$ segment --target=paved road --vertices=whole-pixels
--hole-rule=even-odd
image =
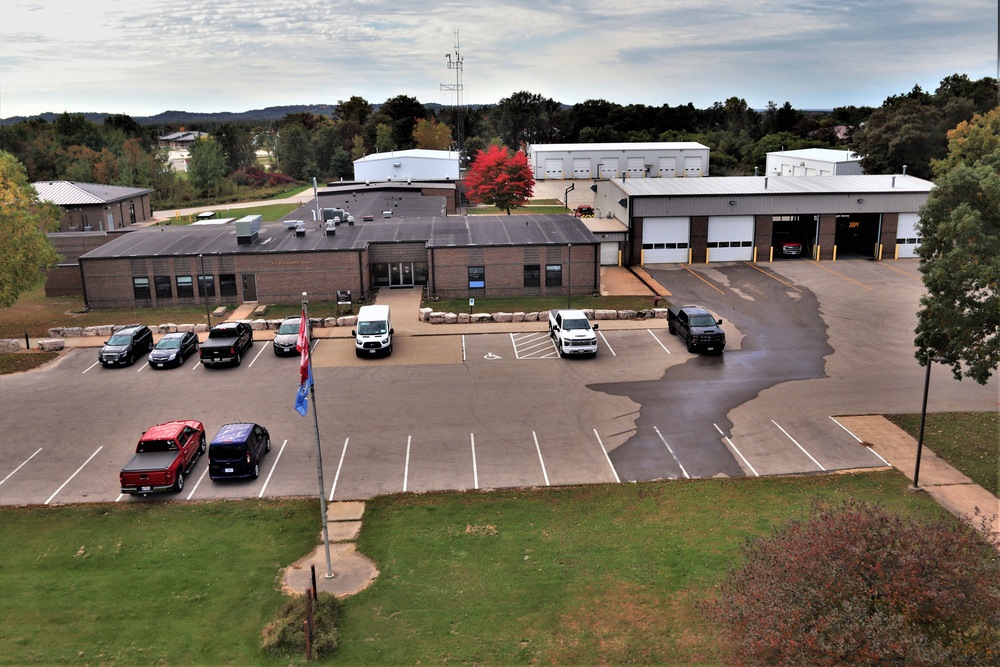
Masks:
[[[822,263],[794,260],[762,266],[742,264],[650,268],[650,274],[673,291],[675,302],[700,302],[722,316],[730,345],[722,357],[691,355],[659,320],[636,328],[601,327],[601,351],[596,359],[559,359],[540,324],[513,332],[396,337],[393,356],[384,360],[356,359],[349,338],[319,339],[313,353],[327,496],[337,499],[361,499],[390,492],[595,483],[645,479],[780,474],[881,466],[885,463],[834,419],[837,415],[919,411],[924,372],[913,359],[912,333],[921,285],[915,261]],[[5,407],[0,440],[0,504],[118,501],[147,502],[178,497],[120,498],[116,475],[144,427],[173,418],[201,418],[211,435],[225,422],[254,419],[271,429],[273,447],[256,482],[211,483],[200,461],[181,499],[305,495],[317,493],[314,423],[292,410],[297,378],[296,359],[274,357],[267,343],[259,342],[240,368],[206,370],[193,359],[180,369],[156,372],[145,366],[111,370],[96,365],[96,349],[74,349],[53,365],[32,373],[0,377],[0,399]],[[954,381],[943,368],[933,371],[930,410],[998,410],[998,386]]]

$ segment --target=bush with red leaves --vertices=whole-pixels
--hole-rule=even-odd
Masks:
[[[746,544],[743,564],[731,570],[722,586],[721,597],[707,606],[723,626],[729,662],[734,665],[873,666],[904,664],[909,666],[1000,665],[1000,553],[979,534],[961,521],[920,522],[869,504],[848,501],[839,507],[820,506],[812,518],[778,527],[769,535]],[[992,532],[992,520],[983,525]]]
[[[296,183],[295,179],[281,173],[275,172],[268,172],[256,167],[247,167],[231,174],[229,178],[234,183],[241,186],[258,187],[269,187],[289,185]]]

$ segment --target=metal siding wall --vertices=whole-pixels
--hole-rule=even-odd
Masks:
[[[634,209],[631,213],[635,216],[656,217],[707,215],[794,215],[824,213],[854,213],[917,212],[927,199],[927,193],[853,193],[846,194],[788,195],[742,195],[738,194],[719,196],[710,195],[656,196],[633,197]]]

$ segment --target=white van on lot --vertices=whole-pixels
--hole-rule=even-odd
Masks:
[[[356,355],[362,357],[384,355],[389,356],[392,351],[392,337],[394,333],[391,322],[390,308],[385,305],[369,305],[360,307],[357,318],[357,328],[350,333],[355,337]]]

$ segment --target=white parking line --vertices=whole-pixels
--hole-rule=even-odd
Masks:
[[[864,443],[861,439],[848,429],[836,419],[832,416],[830,416],[830,419],[844,430],[859,443]],[[882,457],[869,445],[865,445],[868,450],[883,462],[887,466],[892,465]]]
[[[478,473],[476,455],[474,434],[470,433],[471,446],[472,452],[472,459],[474,479],[474,487],[477,491],[479,488]]]
[[[253,365],[266,350],[267,350],[267,346],[265,345],[266,346],[261,346],[261,348],[258,353],[254,356],[253,360],[250,362],[249,366],[252,367]]]
[[[613,356],[617,356],[612,347],[608,342],[605,336],[603,331],[597,331],[600,336],[604,341],[605,345],[612,354]]]
[[[771,420],[773,424],[781,430],[809,459],[813,461],[813,463],[823,471],[826,471],[826,468],[824,467],[803,447],[783,428],[773,420]]]
[[[261,489],[258,495],[258,498],[262,498],[266,488],[270,481],[288,441],[286,438],[283,442]]]
[[[91,456],[63,483],[44,503],[46,505],[72,480],[101,450],[104,446],[99,446]]]
[[[666,447],[673,458],[678,465],[684,476],[686,478],[690,479],[690,476],[685,469],[670,446],[660,432],[657,427],[654,426],[654,429],[661,440]]]
[[[611,460],[600,436],[595,428],[593,430],[595,435],[607,461],[612,471],[616,481],[616,483],[620,483],[621,481],[617,472]]]
[[[345,440],[332,487],[329,500],[333,501],[334,494],[336,489],[344,460],[349,440],[348,436]]]
[[[410,456],[411,446],[411,437],[412,436],[408,435],[406,448],[406,452],[404,470],[404,477],[402,490],[404,493],[407,491],[408,481],[408,472]]]
[[[546,486],[550,486],[550,482],[547,473],[542,455],[538,441],[535,431],[532,431],[537,453],[543,474],[545,480]]]
[[[713,425],[730,447],[740,458],[753,473],[754,475],[759,477],[759,473],[755,469],[742,454],[729,437],[725,435],[723,431],[719,428],[717,424],[713,423]]]
[[[24,461],[16,468],[12,471],[2,480],[0,480],[0,486],[5,482],[12,476],[22,467],[25,465],[44,448],[40,447],[30,456]]]
[[[463,333],[462,338],[462,358],[463,364],[466,360],[466,337]]]
[[[193,488],[191,490],[186,498],[187,500],[191,500],[194,494],[209,471],[207,465],[203,473],[199,477]]]
[[[139,367],[136,371],[137,373],[149,367],[149,365],[148,360],[146,363]]]
[[[655,334],[652,330],[646,329],[654,339],[661,347],[665,351],[669,354],[671,354],[669,350]]]
[[[99,365],[100,365],[100,361],[96,361],[98,362],[95,362],[90,366],[84,370],[81,374],[84,374],[95,367]]]

